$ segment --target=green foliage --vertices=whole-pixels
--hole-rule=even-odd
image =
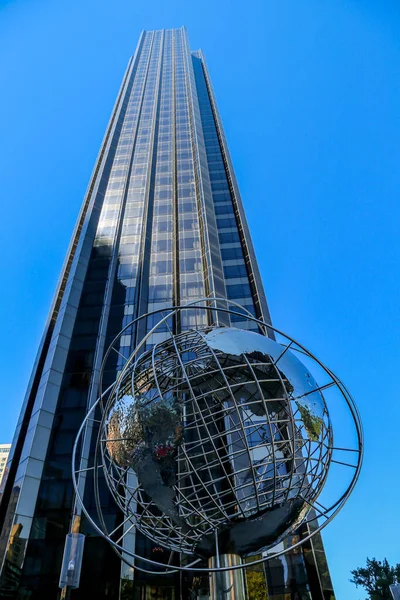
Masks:
[[[133,598],[134,588],[133,580],[126,579],[122,579],[121,582],[120,596],[121,600],[130,600]]]
[[[321,418],[314,415],[310,412],[309,408],[296,401],[296,403],[306,430],[309,437],[312,441],[318,441],[321,431],[323,422]]]
[[[387,560],[379,561],[374,558],[371,559],[367,558],[366,567],[361,567],[351,571],[352,577],[350,581],[358,587],[360,586],[364,588],[368,594],[367,600],[392,600],[392,598],[389,586],[394,583],[400,583],[400,563],[394,566],[390,566]]]
[[[249,599],[254,600],[268,600],[268,595],[267,591],[265,575],[262,571],[252,571],[248,570],[246,573],[246,579],[248,595]]]

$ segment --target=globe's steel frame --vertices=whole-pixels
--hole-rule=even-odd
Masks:
[[[327,475],[332,452],[332,427],[322,393],[314,391],[318,384],[309,382],[306,389],[291,386],[291,374],[282,363],[290,356],[282,353],[281,345],[271,340],[265,362],[260,356],[230,355],[207,344],[208,335],[224,339],[226,344],[234,337],[239,344],[260,342],[257,335],[233,328],[219,327],[211,329],[204,325],[168,337],[143,354],[132,352],[107,400],[99,448],[104,475],[109,489],[121,510],[126,511],[127,503],[137,504],[131,524],[157,544],[180,553],[193,554],[196,544],[209,535],[212,546],[213,532],[228,523],[235,523],[239,517],[248,520],[280,505],[290,506],[294,500],[301,500],[304,509],[317,498]],[[163,452],[167,438],[170,452],[177,451],[177,457],[165,467],[170,475],[174,465],[176,478],[173,487],[179,509],[175,519],[165,516],[174,508],[168,503],[163,509],[165,494],[170,492],[172,484],[158,483],[161,455],[154,461],[154,445]],[[124,417],[127,396],[139,398],[143,396],[146,435],[141,428],[132,430]],[[310,439],[297,403],[308,399],[320,403],[319,431]],[[182,396],[182,385],[187,390],[179,402],[179,412],[185,415],[185,443],[180,443],[181,436],[176,437],[177,415],[163,395]],[[146,407],[162,408],[163,417],[156,427],[148,422]],[[154,492],[158,488],[158,502],[152,497],[152,503],[142,492],[147,490],[141,476],[148,480],[149,469],[155,469],[149,482]],[[282,532],[275,516],[276,537],[273,533],[274,544],[288,536],[287,528]],[[244,533],[239,554],[249,555],[248,533]],[[135,471],[140,484],[125,481],[129,467]],[[172,418],[166,439],[165,427],[167,418]],[[257,447],[264,457],[256,461]],[[256,417],[260,409],[264,412],[261,420]],[[305,369],[303,363],[298,363],[301,372]],[[223,431],[215,424],[223,422]],[[130,433],[124,430],[124,423],[128,425]],[[270,395],[270,384],[276,391]],[[250,437],[255,435],[256,439],[250,444]],[[261,548],[259,541],[252,547]],[[165,430],[160,439],[160,427]],[[295,521],[289,529],[295,530]]]
[[[185,305],[159,309],[139,316],[126,325],[113,340],[104,356],[100,373],[98,389],[99,393],[97,401],[92,405],[80,427],[74,444],[72,458],[72,477],[76,498],[76,504],[99,535],[106,539],[124,562],[136,570],[151,574],[170,574],[182,571],[210,573],[248,568],[284,554],[301,545],[323,529],[341,510],[349,497],[359,477],[363,458],[363,432],[359,412],[350,394],[342,382],[321,361],[295,340],[270,324],[256,318],[242,306],[234,301],[216,297],[209,297],[200,299]],[[310,509],[301,523],[302,525],[316,521],[317,525],[310,533],[292,545],[252,561],[228,567],[201,568],[194,566],[203,560],[199,558],[186,565],[172,566],[141,556],[121,545],[122,540],[132,527],[115,541],[111,537],[128,522],[130,517],[126,518],[112,531],[108,531],[101,509],[99,496],[98,473],[105,466],[98,461],[101,439],[102,423],[106,417],[104,398],[111,394],[121,378],[121,372],[116,382],[102,392],[102,383],[105,366],[112,350],[119,353],[115,346],[122,336],[141,320],[154,315],[160,315],[160,319],[135,347],[134,354],[138,353],[152,334],[163,324],[183,310],[190,310],[194,308],[211,314],[219,312],[231,315],[245,316],[247,320],[257,324],[262,332],[270,337],[280,336],[286,340],[286,344],[282,348],[282,353],[275,362],[276,364],[288,349],[294,350],[312,359],[330,377],[331,381],[317,389],[321,390],[335,386],[341,394],[351,414],[358,447],[351,448],[335,447],[332,439],[332,447],[328,448],[332,462],[354,471],[344,491],[328,508],[318,502],[310,503]],[[93,466],[82,468],[82,464],[77,464],[80,459],[78,449],[82,442],[87,427],[92,421],[100,424],[97,440]],[[84,504],[80,487],[80,477],[89,471],[93,471],[95,499],[99,524],[92,518]],[[334,452],[351,452],[357,457],[354,465],[335,458]],[[158,569],[154,571],[138,566],[135,561],[141,561]],[[97,408],[101,410],[102,417],[100,421],[94,417]],[[228,306],[236,306],[239,310],[233,310]],[[132,356],[125,360],[127,365],[130,360]],[[317,520],[325,519],[321,524]],[[224,302],[227,308],[221,307]]]

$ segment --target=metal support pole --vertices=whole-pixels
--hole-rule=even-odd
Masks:
[[[237,569],[233,571],[212,572],[210,575],[210,600],[246,600],[243,569]],[[241,557],[235,554],[220,554],[209,559],[209,568],[236,566],[242,563]]]
[[[70,598],[70,594],[71,588],[67,586],[66,586],[62,589],[61,593],[60,600],[69,600]]]

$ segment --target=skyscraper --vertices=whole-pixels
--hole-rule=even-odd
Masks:
[[[202,52],[190,52],[186,31],[181,29],[144,32],[126,71],[75,228],[19,418],[8,463],[8,477],[2,482],[0,556],[2,560],[0,591],[2,597],[41,599],[58,598],[58,582],[65,537],[71,525],[74,501],[71,477],[71,453],[77,431],[87,410],[96,398],[98,376],[104,353],[116,334],[134,317],[158,309],[209,296],[223,296],[242,305],[254,315],[268,322],[270,317],[224,133]],[[150,598],[177,599],[182,588],[184,597],[194,582],[172,577],[151,576],[135,572],[134,580],[106,542],[95,535],[83,518],[79,529],[87,535],[80,589],[74,592],[74,598]],[[334,597],[320,537],[295,552],[265,565],[270,598],[298,597],[316,600]],[[106,373],[110,383],[144,331],[136,331],[136,337],[124,335],[112,369]],[[105,487],[100,498],[111,527],[121,522],[121,516]],[[139,534],[133,543],[150,556],[164,551]],[[187,311],[174,327],[178,330],[192,327],[197,314]],[[237,316],[232,324],[237,327],[245,327],[245,320]],[[90,473],[85,493],[90,505]],[[153,326],[151,319],[147,319],[147,332]],[[205,583],[198,583],[197,597]]]
[[[0,444],[0,484],[5,473],[7,461],[9,453],[11,446],[11,444]]]

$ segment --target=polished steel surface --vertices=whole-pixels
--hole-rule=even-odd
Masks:
[[[212,571],[210,574],[210,600],[246,600],[244,580],[244,573],[241,568],[236,570],[218,571]],[[223,568],[241,565],[242,563],[241,557],[235,554],[224,554],[209,558],[209,565],[211,569],[219,568]]]

